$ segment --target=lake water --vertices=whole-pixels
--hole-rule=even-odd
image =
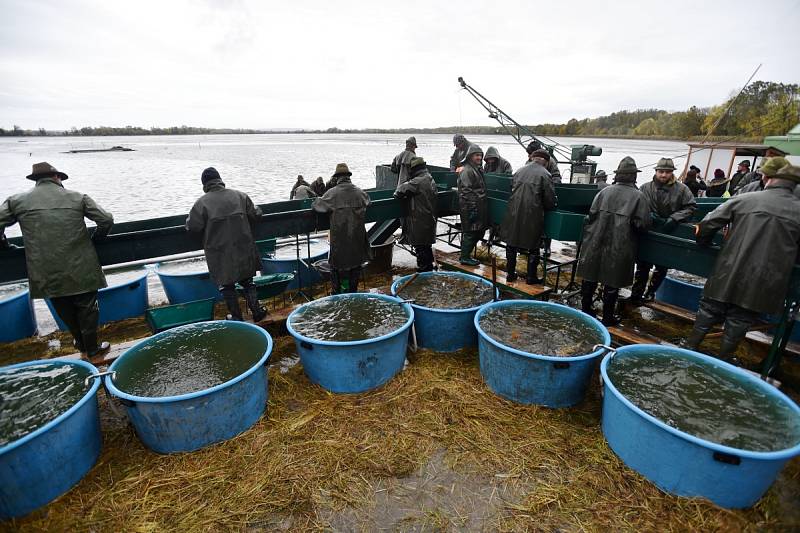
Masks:
[[[202,191],[200,176],[203,169],[211,165],[217,168],[228,187],[246,191],[257,204],[287,199],[298,174],[302,174],[310,181],[320,175],[327,180],[339,162],[346,162],[353,173],[352,182],[364,188],[375,187],[375,165],[389,163],[404,147],[405,134],[264,134],[253,135],[152,136],[112,137],[54,137],[0,138],[0,200],[31,188],[34,183],[26,179],[34,163],[46,161],[70,176],[64,186],[88,194],[120,222],[187,213]],[[603,148],[603,154],[595,159],[599,168],[611,172],[623,156],[631,155],[640,166],[654,164],[660,157],[686,154],[687,146],[682,142],[609,139],[553,138],[563,144],[594,144]],[[451,135],[416,135],[418,146],[417,151],[429,164],[447,166],[453,150]],[[486,149],[493,145],[517,169],[526,159],[526,152],[508,135],[468,135],[468,139]],[[42,301],[36,301],[36,312],[42,334],[52,331],[55,325]],[[69,150],[109,148],[116,145],[130,147],[136,151],[74,154],[62,153]],[[151,305],[166,301],[156,278],[152,273],[149,278]],[[5,229],[8,236],[20,236],[19,225]],[[650,170],[640,173],[639,182],[643,183],[652,177]],[[568,167],[562,164],[562,174],[568,175]]]

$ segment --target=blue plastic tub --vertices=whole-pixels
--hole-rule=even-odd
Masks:
[[[663,281],[655,295],[656,300],[696,312],[698,308],[703,288],[703,285],[690,283],[674,278],[668,276]]]
[[[407,304],[402,304],[409,319],[395,331],[380,337],[358,341],[338,342],[312,339],[299,334],[292,326],[292,319],[306,307],[301,306],[290,314],[286,322],[287,331],[295,338],[296,347],[306,374],[311,381],[332,392],[339,393],[355,393],[367,391],[382,385],[403,369],[408,342],[408,331],[414,320],[414,310]],[[375,297],[395,302],[399,299],[387,295],[364,293],[331,295],[326,299]]]
[[[97,461],[102,445],[97,397],[100,380],[96,378],[90,388],[78,402],[65,412],[42,427],[0,448],[0,519],[4,520],[25,515],[57,498],[78,483]],[[37,360],[1,368],[0,371],[41,364],[66,365],[77,365],[85,368],[93,374],[98,372],[94,366],[83,361],[61,360]]]
[[[110,367],[110,371],[125,371],[125,364],[131,361],[143,348],[171,335],[191,329],[201,330],[209,324],[223,325],[231,330],[231,336],[235,335],[237,330],[245,330],[263,337],[263,354],[258,354],[258,359],[247,371],[226,382],[204,390],[176,396],[156,397],[142,397],[129,394],[118,389],[114,383],[113,375],[105,377],[105,384],[111,394],[120,399],[138,436],[147,447],[159,453],[188,452],[229,439],[249,429],[263,415],[268,397],[266,364],[272,350],[273,342],[269,334],[262,329],[249,323],[229,321],[195,323],[164,331],[140,342],[123,353]]]
[[[632,357],[650,353],[655,349],[708,363],[713,368],[737,374],[741,379],[749,381],[779,402],[785,402],[800,416],[800,409],[787,397],[771,385],[734,366],[708,356],[680,348],[646,345],[630,345],[606,355],[601,364],[601,373],[605,389],[603,398],[602,431],[611,448],[627,465],[647,478],[664,491],[681,496],[704,497],[724,508],[745,508],[754,505],[771,485],[786,462],[794,456],[800,455],[800,444],[785,450],[770,452],[757,452],[738,449],[706,441],[671,427],[637,407],[619,392],[609,378],[607,370],[612,357]]]
[[[12,342],[24,338],[36,335],[38,328],[34,312],[33,302],[27,289],[24,292],[5,298],[0,299],[0,342]]]
[[[321,282],[322,278],[319,272],[312,267],[313,263],[320,260],[327,259],[329,250],[318,253],[310,257],[304,257],[307,253],[307,249],[301,242],[300,249],[300,256],[303,261],[298,261],[296,257],[288,258],[278,258],[267,256],[262,256],[262,275],[281,273],[287,273],[296,272],[295,278],[288,284],[287,289],[292,290],[297,289],[301,286],[306,287]]]
[[[144,270],[137,278],[98,290],[99,324],[104,324],[116,321],[145,315],[148,308],[148,288],[147,281],[148,271]],[[50,299],[44,299],[60,331],[67,331],[67,326],[58,315],[52,305]]]
[[[160,262],[156,267],[156,272],[163,287],[170,304],[178,304],[211,298],[218,300],[222,300],[222,296],[213,280],[212,280],[208,271],[167,273],[160,270]]]
[[[439,352],[453,352],[464,348],[473,347],[478,344],[478,336],[474,324],[474,317],[481,306],[461,309],[436,309],[411,303],[415,314],[414,326],[419,347]],[[464,278],[492,286],[492,282],[477,276],[455,272],[427,272],[419,274],[417,279],[424,277],[441,276]],[[408,275],[396,280],[391,287],[391,293],[395,295],[397,289],[412,276]]]
[[[599,344],[610,344],[610,333],[597,319],[570,307],[548,302],[524,300],[508,300],[485,304],[474,317],[474,324],[479,336],[479,352],[480,370],[484,380],[492,391],[505,398],[522,404],[536,404],[556,408],[572,406],[583,400],[597,361],[604,352],[602,348],[585,355],[568,357],[549,356],[527,353],[502,344],[488,336],[479,325],[481,316],[489,309],[508,306],[529,306],[532,312],[544,308],[561,312],[567,317],[581,319],[595,328],[602,340]]]

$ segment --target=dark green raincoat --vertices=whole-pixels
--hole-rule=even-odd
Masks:
[[[506,159],[502,158],[494,147],[489,147],[484,157],[484,173],[513,174],[513,169],[511,165]],[[487,161],[490,158],[496,158],[496,161],[492,162]]]
[[[782,309],[792,270],[797,258],[800,241],[800,202],[793,192],[794,186],[774,185],[761,192],[744,194],[734,197],[720,205],[700,222],[697,237],[699,242],[707,241],[720,229],[730,223],[730,229],[715,262],[714,268],[704,287],[703,296],[718,301],[734,304],[749,310],[761,313],[779,313]]]
[[[531,162],[514,172],[512,182],[512,192],[508,202],[506,214],[500,229],[501,238],[505,241],[508,246],[529,250],[538,250],[544,228],[544,211],[554,209],[557,205],[557,201],[554,188],[549,173],[541,164]]]
[[[398,174],[398,180],[397,184],[400,185],[409,180],[409,164],[412,158],[416,157],[415,152],[406,149],[395,157],[391,165],[391,172]]]
[[[229,285],[254,276],[257,270],[261,269],[260,255],[254,241],[251,226],[261,217],[261,210],[255,206],[247,194],[233,189],[226,189],[221,179],[212,179],[204,185],[205,194],[196,201],[190,212],[186,222],[186,227],[188,231],[202,234],[206,260],[211,277],[218,286]]]
[[[51,178],[41,178],[32,190],[8,198],[0,207],[0,235],[6,227],[19,222],[23,236],[31,297],[36,298],[69,296],[97,290],[107,285],[84,220],[88,218],[97,224],[96,236],[105,236],[113,226],[113,216],[101,208],[87,195],[66,189]]]
[[[640,190],[647,200],[649,205],[650,211],[663,218],[672,218],[679,223],[688,221],[696,209],[696,200],[690,189],[682,183],[678,182],[673,178],[670,183],[662,184],[654,178],[651,182],[641,185]]]
[[[481,150],[475,145],[470,145],[465,155],[465,161],[463,169],[458,175],[457,181],[461,226],[463,231],[484,231],[489,225],[488,199],[482,168],[468,161],[469,156]]]
[[[582,246],[577,270],[577,274],[587,281],[598,282],[613,288],[621,288],[632,284],[638,245],[638,234],[646,232],[651,224],[650,210],[646,199],[633,183],[618,182],[599,191],[595,197],[590,209],[589,220],[584,228]]]
[[[331,247],[329,257],[329,262],[332,268],[339,270],[348,270],[358,267],[370,259],[370,248],[365,229],[365,219],[366,209],[370,202],[369,196],[362,190],[351,182],[349,177],[343,176],[337,179],[338,184],[313,202],[312,207],[317,212],[330,214],[330,239]]]
[[[403,226],[401,243],[417,246],[434,244],[436,231],[436,185],[428,170],[425,170],[397,187],[396,196],[409,199],[409,216],[403,218]]]

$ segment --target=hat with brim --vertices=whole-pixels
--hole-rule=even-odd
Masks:
[[[633,174],[641,172],[637,167],[635,160],[629,156],[625,156],[620,162],[617,169],[615,170],[615,174]]]
[[[789,164],[782,167],[775,175],[770,177],[789,180],[796,183],[800,183],[800,166],[799,166]]]
[[[68,175],[58,170],[47,162],[42,162],[32,165],[32,173],[25,178],[36,181],[42,178],[56,176],[63,180],[68,179]]]
[[[346,163],[338,163],[336,167],[335,171],[332,177],[347,176],[353,176],[349,169]]]
[[[604,170],[600,170],[595,174],[595,178],[598,179],[602,178],[603,179],[607,179],[607,175],[605,171]]]
[[[670,158],[661,158],[656,165],[655,170],[667,170],[672,171],[676,170],[673,160]]]
[[[782,157],[773,157],[768,159],[764,162],[760,168],[760,172],[764,175],[768,177],[774,177],[780,169],[789,164],[788,160]]]
[[[549,161],[551,156],[548,151],[542,148],[540,148],[535,150],[531,153],[531,157],[538,157],[544,159],[545,161]]]

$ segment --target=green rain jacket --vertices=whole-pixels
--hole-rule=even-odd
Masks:
[[[515,172],[512,179],[512,192],[508,202],[506,214],[500,229],[501,238],[510,246],[527,250],[538,250],[544,228],[544,211],[555,209],[557,202],[554,188],[548,171],[541,164],[531,162]]]
[[[392,162],[391,167],[391,172],[398,174],[398,186],[409,180],[409,165],[412,158],[416,157],[415,151],[405,150],[397,155]]]
[[[663,184],[654,179],[650,182],[646,183],[639,188],[647,200],[651,212],[663,218],[671,218],[680,223],[688,221],[696,209],[696,200],[690,189],[685,185],[673,179],[670,183]]]
[[[28,272],[30,293],[33,298],[49,298],[74,295],[94,291],[107,286],[97,255],[84,220],[88,218],[98,224],[94,234],[95,239],[101,238],[109,232],[113,224],[113,216],[101,208],[87,195],[66,189],[52,178],[40,178],[32,190],[8,198],[0,207],[0,235],[6,227],[19,222],[22,231]]]
[[[204,185],[205,194],[196,201],[190,212],[186,222],[186,229],[191,232],[202,234],[205,255],[211,277],[218,286],[229,285],[254,276],[257,270],[261,269],[260,255],[254,241],[251,225],[258,221],[261,215],[261,209],[255,206],[247,194],[233,189],[226,189],[223,180],[213,178]]]
[[[429,245],[434,244],[436,231],[436,185],[429,171],[425,169],[398,187],[394,196],[401,198],[408,198],[409,206],[409,215],[403,218],[403,226],[401,243],[408,244],[412,246]]]
[[[577,274],[587,281],[593,281],[616,288],[620,288],[630,285],[633,279],[634,265],[637,257],[638,243],[638,235],[647,231],[652,221],[649,207],[646,199],[633,183],[617,182],[599,191],[593,201],[583,233],[583,241],[577,270]]]
[[[330,247],[329,262],[332,268],[339,270],[348,270],[358,267],[371,258],[370,246],[366,236],[365,221],[366,209],[370,202],[369,196],[362,190],[351,182],[349,177],[344,176],[337,178],[337,185],[328,191],[321,197],[314,199],[312,206],[313,210],[322,213],[330,213]]]
[[[763,313],[778,313],[782,310],[793,266],[796,262],[800,240],[800,203],[791,186],[774,185],[759,192],[739,195],[728,200],[704,217],[698,226],[697,235],[698,243],[707,244],[718,230],[730,223],[730,229],[715,262],[713,270],[704,287],[703,296],[711,299],[736,305],[752,311]]]
[[[461,224],[462,231],[484,231],[489,225],[488,199],[482,167],[472,164],[468,159],[471,155],[481,150],[472,144],[466,152],[463,170],[458,174],[457,183]]]
[[[496,148],[494,147],[489,147],[484,157],[484,173],[512,174],[513,170],[512,166],[507,160],[500,156]],[[496,157],[496,161],[490,163],[487,159]]]

